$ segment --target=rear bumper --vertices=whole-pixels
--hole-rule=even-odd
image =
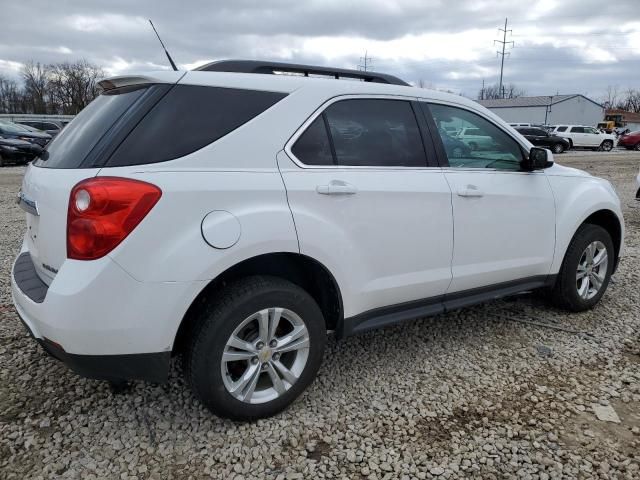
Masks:
[[[81,375],[91,378],[110,380],[140,379],[155,382],[165,381],[168,375],[169,361],[177,329],[191,301],[198,294],[200,285],[191,282],[140,282],[134,279],[108,257],[88,262],[65,260],[53,281],[43,290],[30,291],[25,285],[35,285],[37,281],[19,278],[29,268],[24,256],[30,261],[29,253],[23,248],[13,268],[11,279],[13,301],[18,314],[30,333],[47,352]]]

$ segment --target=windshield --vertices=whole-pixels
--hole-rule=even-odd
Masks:
[[[0,122],[0,129],[7,133],[18,134],[24,133],[27,129],[23,127],[13,123],[5,122]]]

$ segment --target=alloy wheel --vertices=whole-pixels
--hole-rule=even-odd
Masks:
[[[282,308],[274,307],[261,310],[247,317],[234,331],[226,343],[221,361],[222,378],[226,389],[231,395],[242,402],[255,404],[269,402],[281,396],[295,384],[304,370],[309,354],[310,338],[308,330],[303,320],[295,312]]]
[[[599,241],[594,241],[588,245],[582,254],[578,263],[576,275],[576,286],[578,294],[582,299],[589,300],[598,294],[606,278],[608,263],[608,255],[605,245]]]

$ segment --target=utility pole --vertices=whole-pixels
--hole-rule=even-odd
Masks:
[[[366,49],[364,57],[360,57],[360,62],[362,62],[358,65],[358,69],[367,72],[371,67],[372,58],[368,56],[368,52]]]
[[[501,56],[501,66],[500,70],[499,91],[504,99],[503,82],[503,77],[504,61],[505,55],[510,55],[510,53],[505,53],[505,49],[507,44],[515,45],[513,41],[506,41],[507,33],[512,33],[512,30],[507,29],[508,20],[509,19],[505,18],[505,22],[504,29],[498,29],[503,32],[503,40],[494,40],[494,46],[497,42],[502,45],[501,51],[497,51],[497,54]]]

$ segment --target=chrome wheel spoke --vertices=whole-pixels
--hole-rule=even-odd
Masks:
[[[604,281],[604,276],[600,276],[597,272],[592,272],[589,278],[593,286],[596,291],[599,291]]]
[[[222,358],[223,362],[229,362],[246,360],[250,360],[256,357],[256,353],[248,351],[225,351]]]
[[[298,377],[279,361],[273,361],[273,364],[282,377],[291,385],[295,383]]]
[[[587,268],[583,265],[578,265],[577,273],[576,276],[576,280],[579,280],[587,276]]]
[[[227,342],[227,347],[232,347],[236,349],[241,350],[255,354],[256,350],[253,344],[237,337],[236,335],[232,335],[230,339]]]
[[[608,257],[606,249],[601,249],[595,256],[593,260],[593,265],[594,267],[598,267],[603,264],[603,262],[607,261]]]
[[[303,348],[308,348],[310,343],[309,338],[305,336],[289,343],[279,348],[277,348],[277,352],[284,353],[292,351],[299,350]]]
[[[303,324],[295,327],[292,331],[285,335],[277,339],[278,341],[278,351],[282,352],[287,351],[286,348],[297,340],[301,338],[308,338],[308,333],[306,328]]]
[[[588,276],[585,276],[582,280],[582,282],[578,290],[578,293],[581,297],[586,299],[588,295],[589,291],[590,282]]]
[[[271,380],[273,386],[276,391],[280,396],[282,394],[287,390],[282,379],[274,367],[273,362],[269,362],[268,365],[267,372]]]
[[[588,245],[585,251],[587,264],[591,264],[593,263],[595,248],[595,243],[590,243],[592,244]]]
[[[257,319],[259,327],[259,339],[266,345],[269,341],[269,310],[263,310],[257,313]]]
[[[244,399],[248,393],[252,394],[260,374],[260,365],[250,365],[239,379],[231,385],[230,393],[239,398]]]
[[[282,308],[273,308],[269,310],[270,323],[268,335],[269,337],[269,342],[275,338],[276,331],[280,323],[281,318],[283,310]]]

